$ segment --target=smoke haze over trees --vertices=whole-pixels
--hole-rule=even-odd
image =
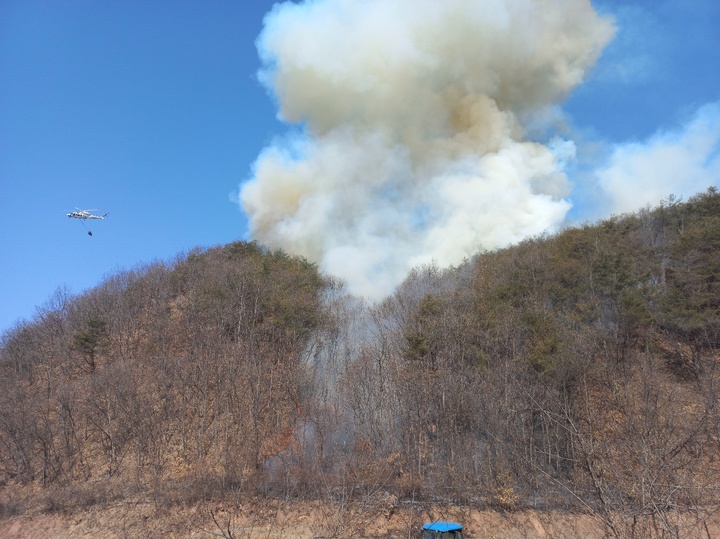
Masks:
[[[499,251],[479,253],[455,267],[417,266],[389,298],[373,306],[347,292],[342,282],[323,275],[308,261],[243,242],[195,252],[110,276],[102,284],[76,297],[60,289],[31,320],[3,334],[0,352],[0,486],[27,485],[62,489],[64,508],[71,508],[82,487],[100,491],[110,484],[117,498],[140,490],[158,498],[180,490],[188,500],[238,493],[335,501],[385,491],[402,500],[440,500],[510,510],[527,507],[585,512],[596,516],[614,537],[676,536],[713,518],[720,494],[718,394],[720,195],[712,189],[683,202],[671,197],[658,207],[528,240]]]

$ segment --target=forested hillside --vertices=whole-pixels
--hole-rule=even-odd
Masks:
[[[480,253],[457,268],[417,267],[393,295],[375,306],[346,294],[341,283],[319,273],[313,264],[245,242],[204,250],[113,275],[78,297],[59,290],[33,318],[3,335],[0,351],[0,488],[26,484],[64,494],[53,502],[63,509],[143,492],[168,504],[236,493],[333,501],[386,492],[400,500],[437,500],[509,511],[525,507],[586,512],[601,518],[609,534],[618,537],[679,536],[686,525],[701,529],[720,504],[720,427],[718,349],[720,342],[720,194],[714,188],[685,202],[669,199],[659,207],[527,241],[499,252]]]

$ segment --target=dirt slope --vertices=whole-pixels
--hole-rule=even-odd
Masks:
[[[0,519],[0,539],[25,539],[43,537],[70,539],[89,537],[96,539],[134,538],[193,538],[232,537],[240,539],[326,539],[365,538],[370,539],[417,538],[423,522],[440,519],[459,521],[466,527],[468,539],[519,539],[602,538],[604,534],[599,523],[591,517],[527,511],[509,514],[460,508],[423,510],[390,506],[378,507],[332,507],[315,503],[271,503],[243,503],[231,509],[204,505],[166,510],[149,503],[120,504],[63,514],[27,513]]]

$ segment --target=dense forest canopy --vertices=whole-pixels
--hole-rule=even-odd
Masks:
[[[158,493],[182,486],[186,497],[218,496],[240,490],[268,496],[319,497],[360,496],[383,489],[402,499],[437,498],[510,510],[526,506],[584,511],[600,517],[614,537],[675,534],[688,514],[703,523],[720,503],[720,410],[718,406],[718,348],[720,338],[720,194],[713,188],[684,202],[671,198],[654,208],[528,240],[502,251],[480,253],[456,268],[416,267],[392,296],[373,306],[344,292],[342,283],[323,275],[308,261],[240,242],[117,273],[93,289],[76,296],[60,289],[35,315],[3,335],[0,352],[0,488],[22,483],[71,490],[87,483],[112,485],[116,496],[139,490]]]

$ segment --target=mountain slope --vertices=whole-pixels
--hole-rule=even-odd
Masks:
[[[143,492],[172,503],[243,493],[338,500],[373,496],[380,489],[403,499],[447,501],[510,510],[526,506],[590,512],[616,537],[676,534],[691,513],[694,524],[705,522],[720,500],[718,373],[720,325],[720,195],[712,189],[683,203],[670,199],[657,208],[523,242],[505,250],[479,254],[457,268],[417,267],[391,297],[372,307],[344,293],[342,284],[322,275],[307,261],[245,243],[189,253],[170,263],[156,263],[112,276],[95,288],[75,298],[59,290],[32,321],[4,334],[0,351],[0,486],[31,485],[67,491],[63,509],[88,503],[83,484],[105,493],[98,504]]]

